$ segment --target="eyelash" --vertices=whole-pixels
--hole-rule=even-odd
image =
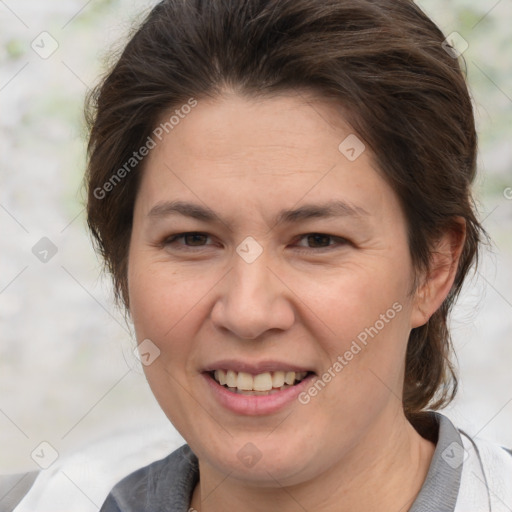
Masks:
[[[328,238],[330,242],[335,242],[326,246],[316,247],[311,247],[297,246],[300,247],[299,251],[324,250],[331,250],[337,247],[346,245],[351,243],[349,241],[341,237],[327,234],[314,232],[315,233],[309,233],[298,236],[294,241],[294,244],[308,237],[324,237]],[[211,238],[207,233],[199,232],[183,232],[171,236],[165,239],[162,244],[164,246],[168,246],[172,245],[180,247],[180,250],[194,250],[194,248],[199,248],[201,249],[209,245],[215,245],[213,244],[205,244],[194,246],[195,245],[179,244],[175,243],[179,240],[185,240],[185,237],[190,236],[205,236]]]

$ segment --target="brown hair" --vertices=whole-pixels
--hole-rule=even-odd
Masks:
[[[449,356],[452,348],[446,319],[477,253],[483,230],[477,220],[470,189],[475,176],[476,136],[471,101],[459,63],[443,46],[444,36],[435,24],[410,0],[166,0],[156,5],[130,40],[106,78],[89,96],[87,114],[90,130],[86,181],[88,193],[88,224],[114,282],[117,297],[129,308],[127,288],[127,261],[134,202],[144,161],[134,162],[133,169],[125,167],[135,151],[144,145],[164,113],[195,98],[216,97],[227,87],[248,98],[311,89],[322,97],[335,98],[343,108],[348,122],[371,149],[379,168],[400,199],[407,221],[410,250],[415,270],[427,272],[434,244],[444,230],[455,227],[456,216],[466,220],[466,238],[453,288],[439,310],[430,319],[427,324],[412,330],[407,349],[403,402],[407,416],[428,407],[437,408],[452,400],[458,384]]]

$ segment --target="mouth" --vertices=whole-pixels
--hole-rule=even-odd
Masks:
[[[233,393],[248,396],[268,396],[298,385],[304,380],[315,373],[311,371],[302,371],[298,372],[283,370],[263,372],[255,375],[247,372],[222,369],[207,371],[207,375],[221,386]]]

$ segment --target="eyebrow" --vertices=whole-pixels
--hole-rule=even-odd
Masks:
[[[322,204],[307,204],[295,209],[283,210],[276,216],[275,223],[292,223],[317,218],[342,217],[350,216],[355,217],[367,216],[371,215],[364,208],[350,204],[340,200],[335,200]],[[180,201],[166,201],[156,204],[149,212],[147,217],[156,218],[162,218],[176,214],[196,219],[202,221],[210,222],[221,221],[220,217],[210,208],[195,203]]]

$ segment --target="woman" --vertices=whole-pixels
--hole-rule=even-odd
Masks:
[[[471,102],[460,66],[439,30],[411,1],[164,1],[154,8],[97,91],[91,123],[88,220],[134,325],[147,378],[161,407],[189,445],[129,476],[114,488],[103,506],[102,511],[183,510],[217,511],[236,508],[246,510],[487,510],[510,506],[511,460],[504,450],[476,447],[443,416],[430,412],[449,402],[456,390],[446,317],[478,252],[482,231],[474,212],[470,189],[475,173],[476,140]],[[498,463],[490,467],[483,453],[489,449]]]
[[[471,102],[459,63],[440,30],[410,0],[209,0],[164,0],[152,10],[91,99],[88,186],[88,222],[116,288],[133,321],[146,376],[157,401],[188,444],[162,460],[134,472],[114,487],[100,510],[104,512],[258,510],[307,511],[458,511],[509,510],[512,505],[512,458],[506,450],[471,439],[435,410],[449,403],[456,391],[456,380],[450,360],[449,312],[474,261],[484,232],[475,215],[471,193],[475,173],[476,139]]]

